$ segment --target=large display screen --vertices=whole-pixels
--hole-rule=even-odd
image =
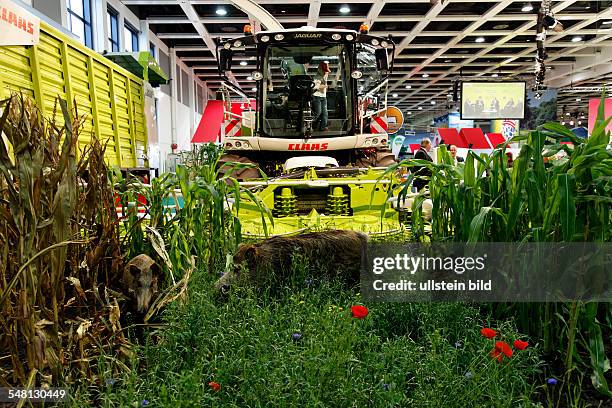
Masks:
[[[461,92],[461,119],[524,119],[525,114],[526,82],[463,82]]]

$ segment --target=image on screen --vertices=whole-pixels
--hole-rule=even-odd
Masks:
[[[526,86],[525,82],[464,82],[462,85],[461,100],[461,119],[524,119],[525,113],[525,104]]]

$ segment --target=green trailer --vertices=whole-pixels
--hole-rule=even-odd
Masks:
[[[147,151],[147,128],[144,110],[145,102],[144,81],[120,66],[45,23],[41,22],[40,43],[34,46],[0,46],[0,99],[7,98],[11,92],[22,92],[35,100],[46,118],[53,114],[56,98],[65,99],[71,109],[76,106],[79,113],[85,117],[84,127],[78,147],[82,148],[89,143],[93,132],[104,142],[108,142],[106,156],[109,165],[127,169],[148,168]]]

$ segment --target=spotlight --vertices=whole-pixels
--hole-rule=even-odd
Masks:
[[[421,110],[424,109],[420,106],[419,105],[418,110]]]
[[[547,29],[551,29],[556,32],[562,32],[564,28],[561,22],[552,16],[550,15],[546,15],[543,19],[543,24]]]
[[[422,75],[423,78],[428,78],[429,76],[429,74],[425,73],[423,74]]]
[[[406,84],[405,89],[411,89],[411,85],[407,85]]]
[[[580,102],[581,100],[581,98],[576,98],[575,100],[576,102]]]
[[[476,43],[481,43],[485,42],[485,38],[483,37],[477,37],[475,40]]]
[[[220,16],[224,16],[227,15],[227,10],[224,8],[219,7],[219,8],[216,9],[215,13]]]
[[[340,7],[339,12],[343,14],[347,14],[351,11],[349,6],[347,5],[342,5],[344,6]]]
[[[399,95],[397,93],[393,93],[392,96],[393,98],[397,98]]]
[[[432,100],[430,103],[432,104],[430,105],[435,105],[436,103],[437,102]]]
[[[493,72],[492,77],[497,78],[499,75],[496,73],[494,73]]]
[[[531,3],[525,3],[522,8],[521,11],[524,12],[529,12],[533,10],[533,7]]]
[[[581,42],[583,40],[581,36],[574,36],[576,37],[572,37],[571,42]]]
[[[240,64],[241,66],[245,66],[248,65],[247,61],[241,61]]]

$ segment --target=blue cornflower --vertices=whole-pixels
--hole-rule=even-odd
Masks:
[[[116,382],[116,380],[112,378],[109,378],[105,380],[105,382],[107,386],[111,386],[115,384]]]
[[[460,342],[455,342],[454,345],[455,348],[460,348],[462,347],[462,343]]]
[[[558,382],[558,380],[554,378],[548,378],[547,380],[547,384],[550,385],[556,385]]]
[[[145,399],[144,399],[141,404],[142,406],[146,406],[149,405],[149,401]]]
[[[474,377],[474,375],[471,371],[467,371],[464,375],[464,376],[466,379],[470,379]]]
[[[292,335],[292,339],[295,341],[297,341],[301,339],[301,334],[298,332],[294,332]]]
[[[383,384],[382,386],[385,391],[389,391],[390,387],[389,384],[385,384],[387,383]]]

